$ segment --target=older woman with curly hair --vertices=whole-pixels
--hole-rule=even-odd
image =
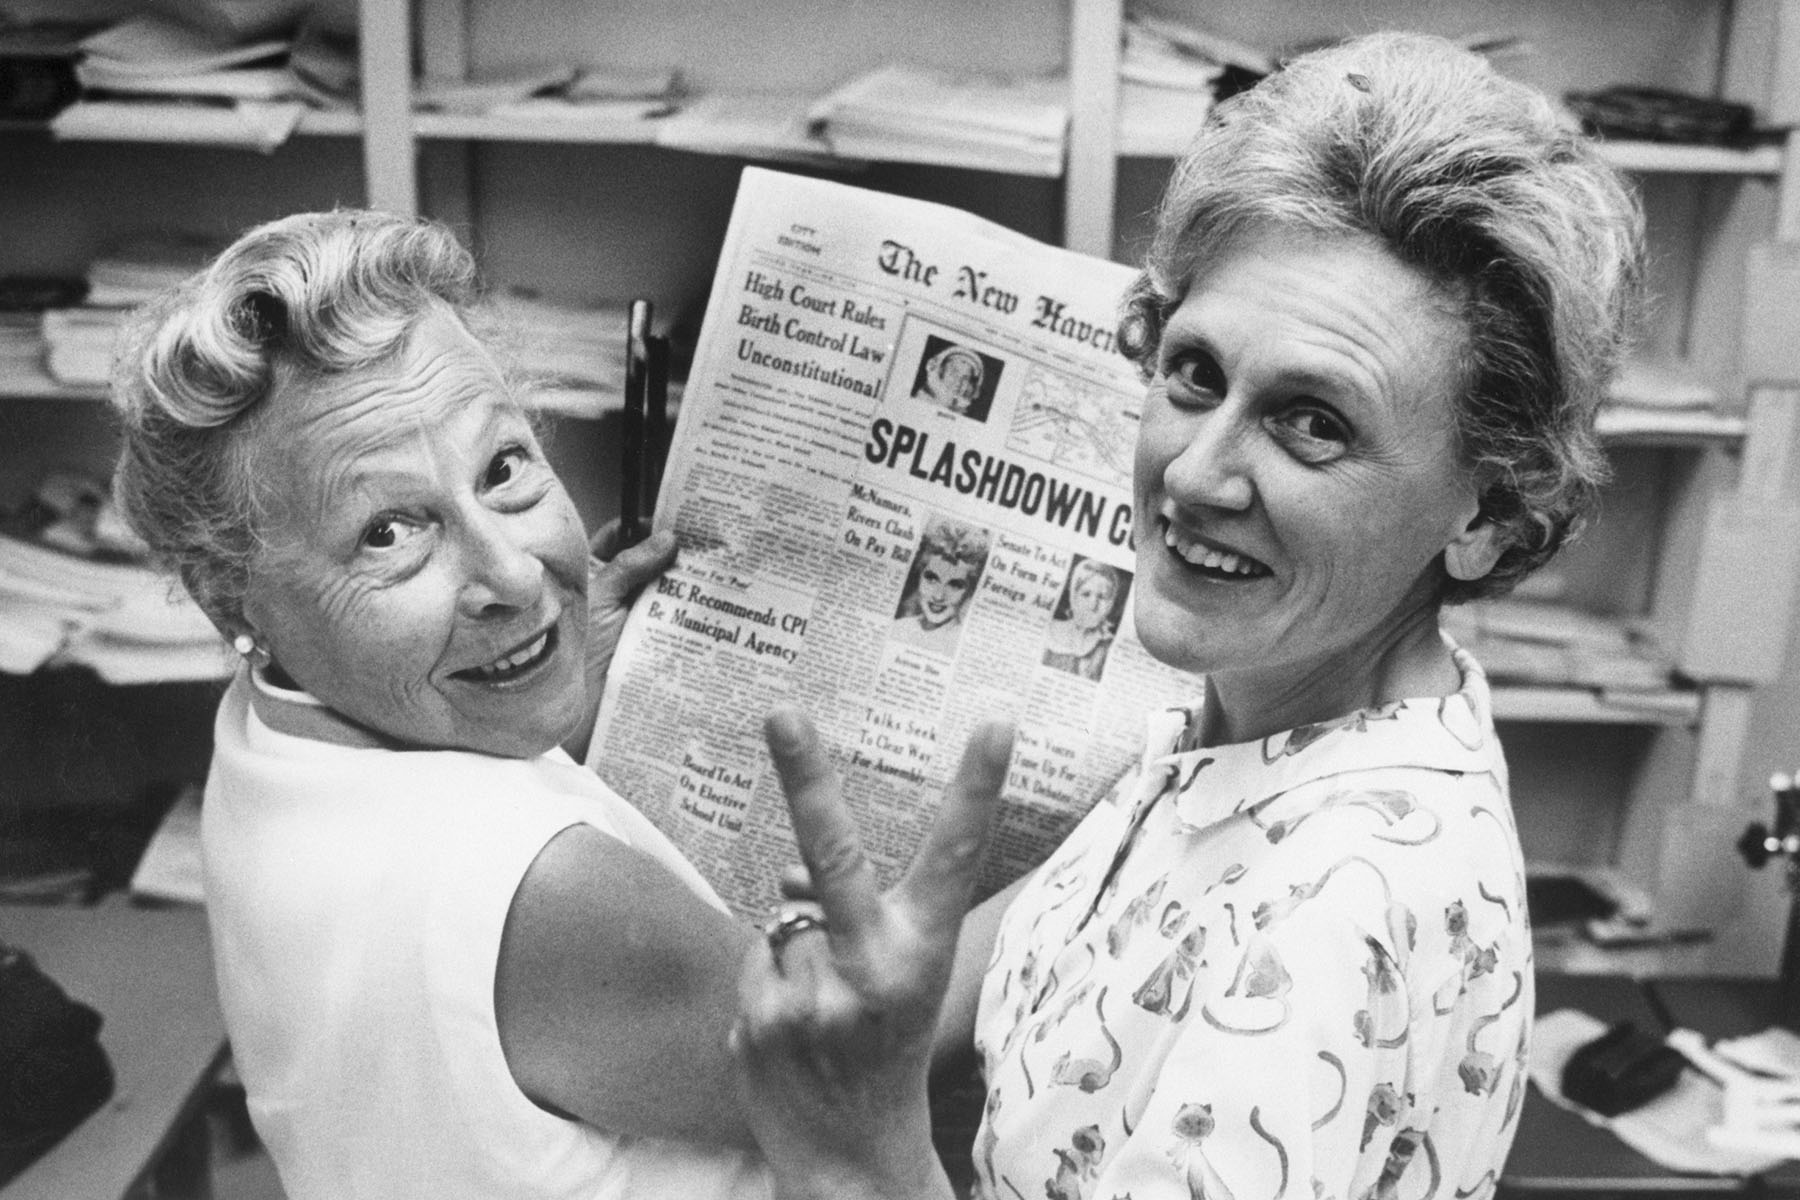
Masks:
[[[656,538],[601,567],[525,413],[524,387],[484,331],[473,260],[444,227],[379,212],[292,216],[248,232],[202,273],[144,314],[121,354],[116,390],[126,441],[115,485],[124,510],[243,658],[218,712],[202,825],[207,902],[223,1011],[253,1119],[291,1197],[763,1197],[768,1187],[734,1100],[718,1032],[731,1012],[737,965],[751,934],[656,829],[558,747],[589,731],[625,596],[671,561],[672,540]]]
[[[1167,188],[1145,270],[1130,292],[1121,340],[1148,380],[1135,464],[1135,628],[1152,655],[1205,676],[1201,702],[1154,717],[1142,761],[1034,874],[956,922],[963,893],[877,892],[805,723],[789,713],[770,726],[829,933],[750,950],[734,1039],[751,1119],[786,1196],[945,1196],[949,1186],[931,1157],[924,1082],[931,1053],[974,1042],[983,1060],[987,1098],[973,1156],[977,1194],[989,1197],[1491,1196],[1523,1097],[1533,994],[1522,864],[1483,672],[1439,630],[1441,606],[1504,591],[1555,554],[1580,526],[1604,473],[1593,417],[1626,340],[1640,273],[1641,219],[1631,194],[1542,97],[1440,39],[1388,33],[1304,55],[1214,111]]]

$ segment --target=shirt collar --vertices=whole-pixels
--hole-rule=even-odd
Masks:
[[[271,681],[260,667],[250,667],[249,674],[252,687],[251,706],[257,718],[268,728],[278,733],[354,748],[401,749],[401,745],[392,739],[349,720],[306,691],[284,687]]]
[[[1446,696],[1408,699],[1358,711],[1331,721],[1303,726],[1251,742],[1191,748],[1191,731],[1198,728],[1200,707],[1167,709],[1151,715],[1143,775],[1159,780],[1158,795],[1176,788],[1176,813],[1186,825],[1201,829],[1233,814],[1264,805],[1306,784],[1373,769],[1414,768],[1464,774],[1492,773],[1499,760],[1485,675],[1472,657],[1452,644],[1453,657],[1463,679],[1458,691]]]

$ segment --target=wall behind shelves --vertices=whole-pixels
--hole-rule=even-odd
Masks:
[[[92,259],[116,241],[144,231],[171,228],[228,240],[253,224],[295,211],[359,204],[362,199],[360,148],[355,139],[295,137],[270,156],[243,150],[183,146],[55,142],[44,132],[0,132],[0,273],[81,273]]]
[[[740,92],[820,92],[883,62],[899,59],[947,69],[1030,73],[1061,69],[1068,39],[1068,0],[996,0],[975,5],[959,0],[843,0],[826,6],[802,0],[761,0],[753,5],[700,0],[612,0],[602,5],[580,0],[450,0],[466,7],[470,67],[480,71],[512,65],[569,61],[628,67],[678,67],[698,90]]]

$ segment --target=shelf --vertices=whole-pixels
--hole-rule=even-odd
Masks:
[[[1708,410],[1665,410],[1612,406],[1601,407],[1595,425],[1601,437],[1612,444],[1659,445],[1736,445],[1746,436],[1747,423],[1744,417],[1722,414]]]
[[[1742,150],[1720,147],[1632,141],[1601,141],[1600,146],[1604,158],[1618,169],[1647,174],[1737,175],[1776,177],[1782,171],[1783,151],[1779,146],[1763,146]]]
[[[359,137],[363,131],[363,120],[359,112],[344,110],[310,110],[301,117],[294,131],[296,135],[339,137]],[[40,119],[0,118],[0,133],[19,133],[52,135],[49,120]],[[123,137],[117,140],[150,141],[154,144],[183,145],[209,145],[171,136],[160,141],[135,136],[128,139]],[[98,141],[102,139],[76,139],[73,141]]]
[[[657,140],[656,119],[607,113],[585,114],[573,112],[569,115],[544,118],[509,118],[475,114],[420,113],[413,116],[413,130],[422,139],[566,144],[654,144]]]
[[[363,131],[363,120],[360,113],[347,110],[312,110],[303,115],[296,129],[297,134],[320,136],[360,136]]]
[[[45,374],[10,374],[0,374],[0,400],[93,402],[107,400],[109,390],[103,385],[64,385]]]
[[[1496,684],[1492,689],[1494,718],[1500,720],[1557,723],[1687,727],[1698,723],[1701,711],[1701,695],[1698,691],[1606,692],[1594,689],[1548,687]]]
[[[1730,175],[1776,178],[1782,170],[1783,150],[1778,146],[1763,146],[1742,150],[1710,146],[1669,144],[1637,141],[1600,141],[1601,156],[1618,169],[1643,174]],[[1118,140],[1118,153],[1123,157],[1152,158],[1174,158],[1184,153],[1193,135],[1192,122],[1122,122]]]

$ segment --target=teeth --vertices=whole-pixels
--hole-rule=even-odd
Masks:
[[[525,648],[485,666],[476,669],[476,673],[484,677],[491,677],[515,670],[531,662],[541,655],[546,647],[549,635],[547,631]]]
[[[1166,546],[1173,550],[1189,564],[1229,574],[1251,576],[1264,573],[1260,566],[1244,556],[1210,548],[1187,538],[1172,525],[1164,525],[1164,539]]]

